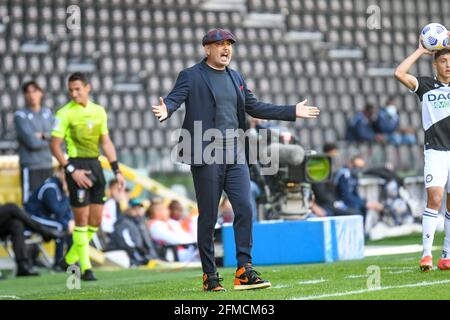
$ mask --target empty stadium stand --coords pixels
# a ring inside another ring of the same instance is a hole
[[[93,100],[107,107],[112,138],[117,147],[120,160],[133,167],[143,167],[158,171],[169,171],[179,168],[170,162],[171,133],[182,124],[183,112],[177,112],[170,121],[159,124],[151,112],[151,105],[170,90],[179,71],[202,59],[201,38],[207,29],[220,26],[232,30],[239,39],[231,66],[243,73],[249,85],[260,99],[280,103],[297,103],[305,97],[323,110],[319,120],[284,123],[306,148],[320,149],[325,141],[339,140],[343,157],[358,150],[374,165],[389,161],[401,170],[420,170],[422,166],[422,134],[420,109],[415,97],[402,88],[393,77],[393,67],[416,48],[421,27],[429,22],[440,22],[450,27],[450,2],[446,0],[290,0],[240,0],[218,1],[186,0],[91,0],[77,1],[55,0],[2,0],[0,4],[0,148],[3,154],[15,153],[15,139],[12,120],[14,111],[25,105],[20,86],[26,79],[35,78],[46,91],[45,105],[55,110],[66,102],[65,80],[69,72],[78,70],[87,72],[91,77],[93,88]],[[416,127],[420,144],[413,146],[354,145],[344,142],[346,120],[369,101],[381,106],[390,94],[398,97],[402,124]],[[68,6],[79,5],[81,22],[79,30],[69,22]],[[432,75],[431,62],[422,58],[414,72]],[[380,8],[380,29],[374,29],[368,22],[377,8],[374,4]]]

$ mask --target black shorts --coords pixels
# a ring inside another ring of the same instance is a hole
[[[97,158],[70,158],[69,161],[76,169],[91,170],[89,177],[93,182],[93,186],[88,189],[81,188],[76,184],[71,175],[66,173],[66,176],[69,192],[70,203],[72,207],[84,207],[90,204],[104,204],[106,199],[105,194],[105,188],[106,182],[103,174],[103,170],[99,161]]]

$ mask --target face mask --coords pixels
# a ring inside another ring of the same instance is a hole
[[[397,110],[395,105],[390,105],[386,107],[386,112],[392,117],[396,116],[397,114]]]

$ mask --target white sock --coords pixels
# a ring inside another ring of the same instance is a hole
[[[450,213],[447,211],[446,210],[444,226],[445,230],[445,234],[444,245],[442,254],[442,258],[445,259],[450,259]]]
[[[430,208],[425,208],[423,215],[422,225],[423,227],[423,249],[424,249],[423,253],[423,257],[428,256],[432,256],[432,247],[435,233],[437,226],[437,222],[438,210],[428,209]]]

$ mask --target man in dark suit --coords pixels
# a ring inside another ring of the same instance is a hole
[[[213,235],[218,213],[218,206],[223,190],[228,194],[235,216],[233,224],[236,244],[237,268],[234,285],[235,290],[263,288],[270,287],[270,282],[262,279],[252,266],[251,252],[252,244],[252,214],[249,171],[246,159],[242,162],[239,145],[231,131],[247,129],[245,112],[256,118],[293,121],[297,118],[316,118],[319,113],[319,108],[306,106],[306,100],[296,105],[276,105],[260,102],[248,88],[241,74],[234,70],[228,68],[233,52],[232,44],[236,42],[236,38],[231,32],[221,29],[211,29],[203,38],[202,42],[206,56],[200,63],[181,71],[173,89],[165,98],[160,98],[159,104],[151,109],[161,122],[168,118],[185,102],[186,112],[182,130],[183,148],[178,154],[186,164],[190,164],[199,208],[198,229],[198,243],[203,271],[203,289],[207,291],[224,291],[215,263]],[[212,145],[215,151],[214,162],[206,154]],[[207,136],[215,136],[214,142],[208,141]],[[218,154],[227,155],[226,163]]]

